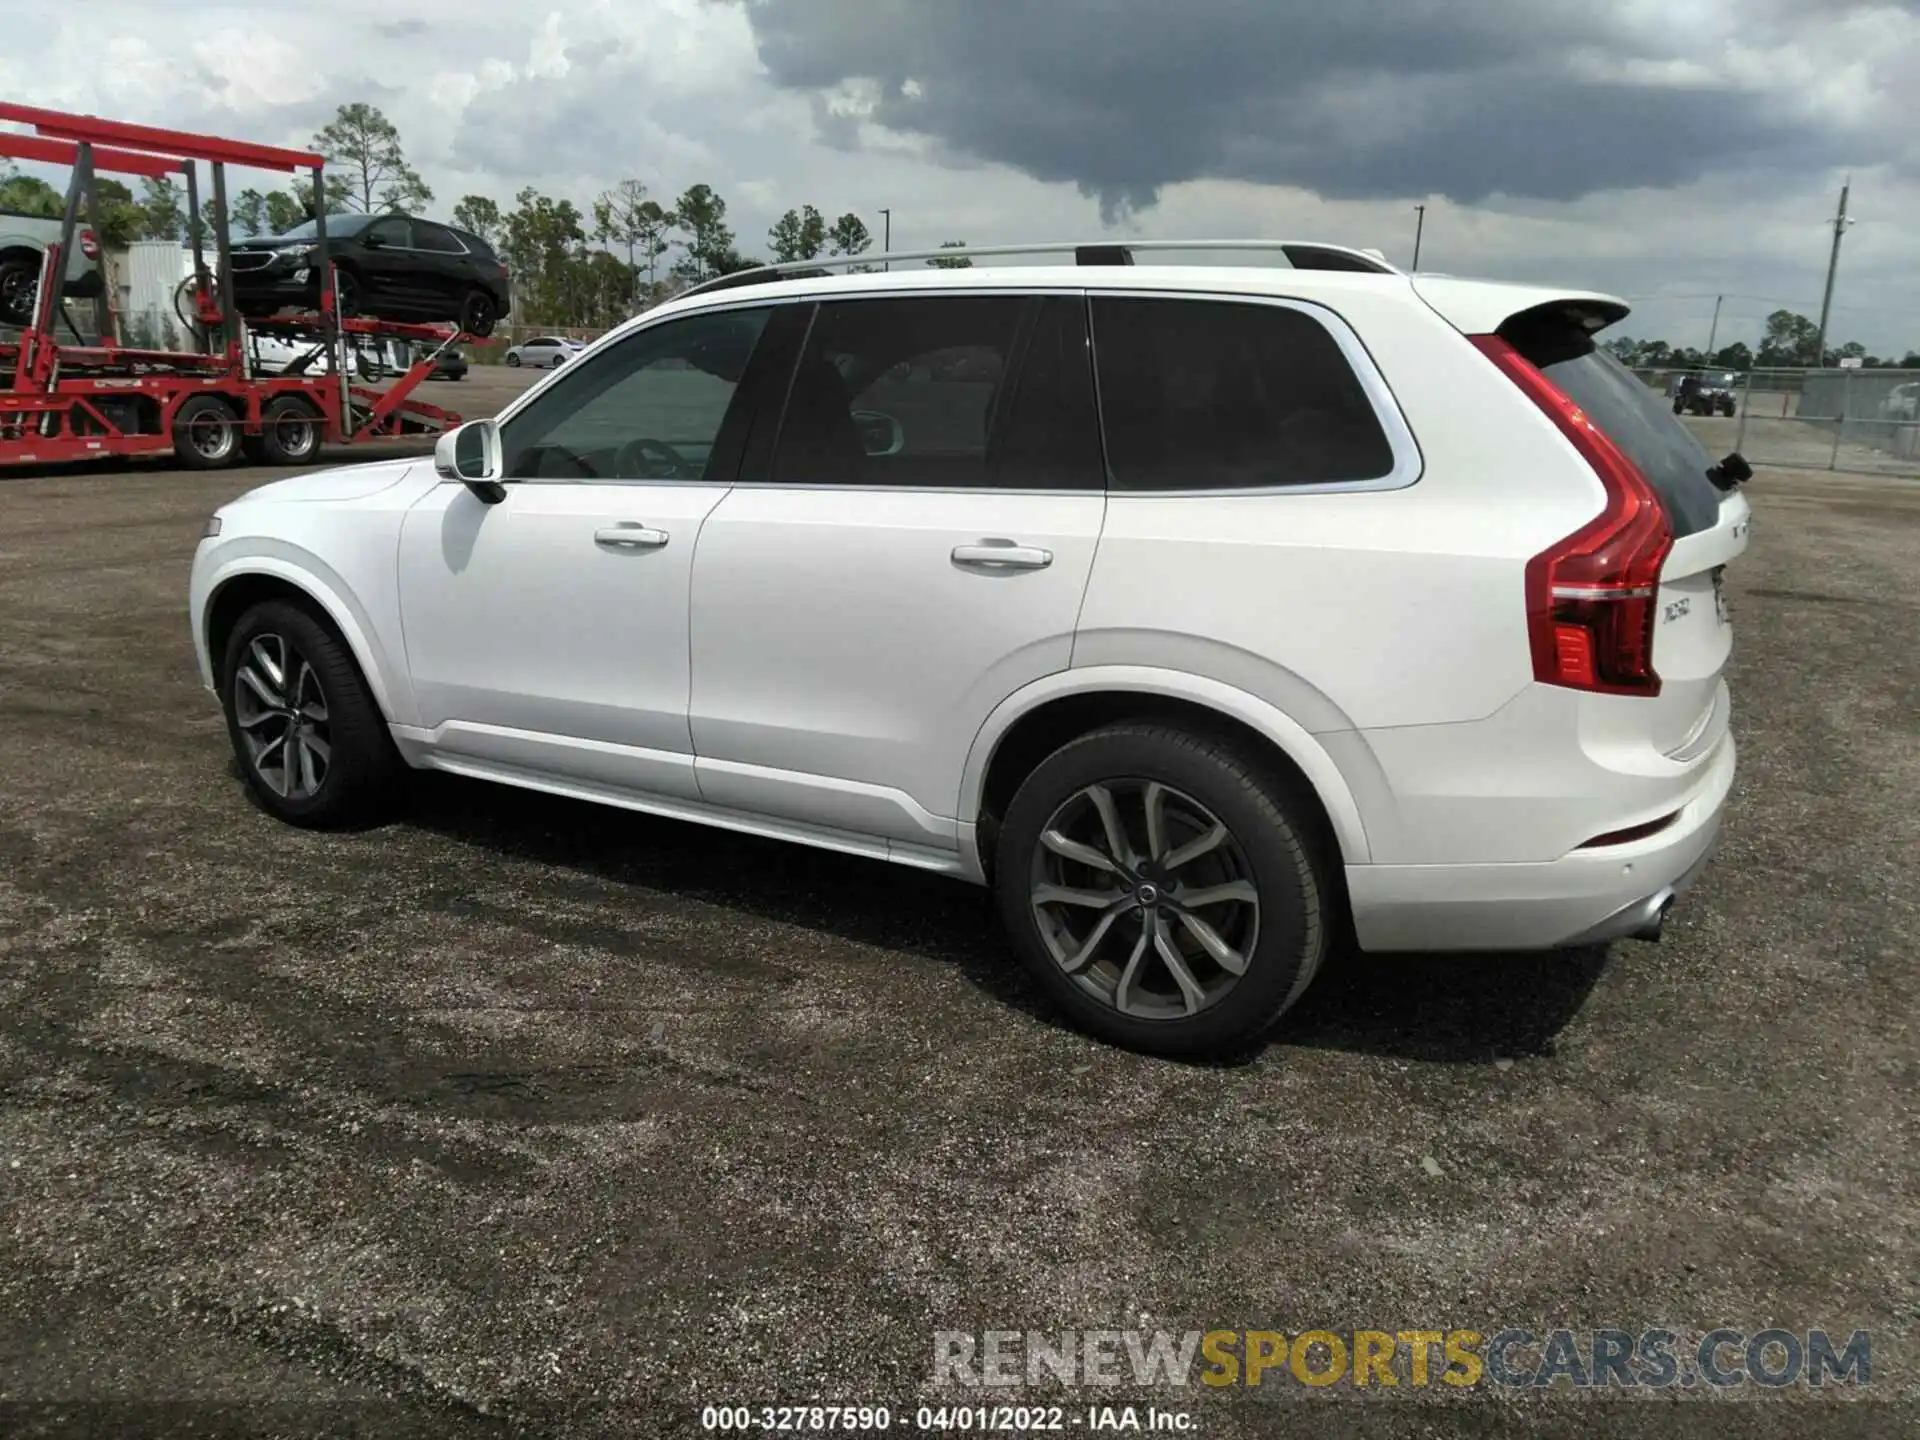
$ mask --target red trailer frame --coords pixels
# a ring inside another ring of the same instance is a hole
[[[468,338],[456,328],[339,317],[324,214],[316,215],[315,265],[322,279],[318,312],[246,323],[233,300],[225,169],[228,164],[296,173],[310,171],[316,197],[326,194],[323,155],[0,102],[0,120],[34,126],[35,135],[0,129],[0,155],[71,166],[60,240],[47,247],[35,311],[15,344],[0,343],[0,466],[174,454],[195,469],[249,461],[304,463],[318,457],[320,445],[282,446],[290,435],[340,445],[435,433],[460,424],[460,415],[411,398],[447,348]],[[89,222],[100,223],[94,177],[100,170],[142,176],[185,175],[197,308],[209,341],[217,329],[224,343],[206,352],[135,349],[121,345],[110,309],[103,306],[100,345],[64,345],[55,338],[54,323],[63,313],[62,290],[83,204]],[[348,337],[425,343],[434,347],[383,390],[352,384],[346,352]],[[248,331],[312,347],[287,373],[255,376],[246,341]],[[196,180],[196,161],[211,166],[215,268],[211,274],[204,248]],[[320,354],[332,356],[332,375],[297,373]]]

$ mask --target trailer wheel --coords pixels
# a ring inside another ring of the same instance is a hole
[[[262,434],[258,437],[260,457],[267,464],[294,466],[310,463],[319,455],[322,437],[322,419],[317,409],[308,401],[298,396],[282,396],[265,407],[262,413]]]
[[[231,464],[241,452],[242,434],[236,412],[225,399],[217,395],[205,394],[190,398],[177,410],[173,426],[173,444],[182,465],[196,469],[213,469]]]

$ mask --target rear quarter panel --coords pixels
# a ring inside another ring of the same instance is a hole
[[[1315,733],[1465,722],[1489,717],[1532,680],[1523,587],[1525,561],[1602,509],[1602,489],[1561,436],[1465,338],[1402,286],[1337,294],[1328,306],[1351,326],[1393,397],[1420,453],[1417,479],[1395,490],[1193,497],[1112,494],[1075,646],[1074,665],[1143,664],[1201,674],[1260,696]]]

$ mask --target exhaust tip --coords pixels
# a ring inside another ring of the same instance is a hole
[[[1666,918],[1674,903],[1674,897],[1669,895],[1661,904],[1650,920],[1631,934],[1630,938],[1649,943],[1659,943],[1662,938]]]

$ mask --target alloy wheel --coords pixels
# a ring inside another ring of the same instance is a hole
[[[1081,989],[1123,1014],[1139,1019],[1178,1020],[1218,1005],[1246,972],[1259,938],[1260,897],[1246,855],[1223,821],[1193,797],[1156,781],[1131,779],[1089,784],[1060,804],[1043,828],[1032,864],[1029,901],[1041,936],[1053,959]]]
[[[329,711],[316,670],[285,635],[264,631],[249,642],[234,682],[234,713],[251,769],[267,788],[282,799],[303,800],[316,795],[325,782],[332,757]]]

